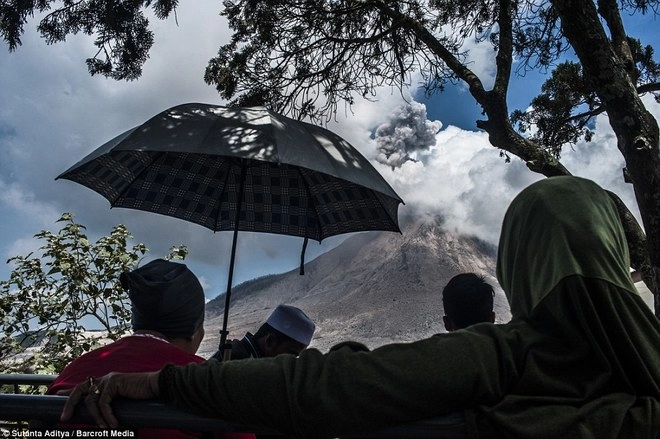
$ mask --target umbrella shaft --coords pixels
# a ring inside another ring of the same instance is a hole
[[[223,350],[228,334],[227,327],[230,301],[231,297],[231,289],[233,281],[233,275],[236,249],[239,225],[242,201],[246,176],[246,166],[243,160],[241,160],[241,169],[239,190],[237,196],[237,202],[234,229],[230,259],[224,312],[223,327],[220,333],[221,337],[220,342],[220,349]]]

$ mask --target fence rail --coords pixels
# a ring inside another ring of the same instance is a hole
[[[282,437],[271,431],[198,416],[178,410],[159,401],[142,401],[118,400],[113,403],[113,409],[121,424],[122,429],[153,428],[169,428],[202,431],[228,431],[236,432],[245,431],[269,435],[273,437]],[[49,395],[0,394],[0,428],[42,428],[55,426],[68,397]],[[424,438],[447,439],[468,439],[465,427],[465,420],[462,414],[454,414],[366,433],[354,434],[350,438]],[[48,384],[49,376],[29,376],[27,381],[18,381],[23,377],[0,375],[0,384]],[[93,424],[92,419],[84,404],[80,404],[71,422],[77,424]]]

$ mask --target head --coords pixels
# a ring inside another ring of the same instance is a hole
[[[492,286],[485,282],[484,278],[474,273],[464,273],[455,276],[449,281],[443,290],[442,295],[443,306],[445,314],[443,318],[445,328],[449,332],[464,328],[477,323],[486,322],[493,323],[495,318],[493,310],[493,304],[494,292]]]
[[[184,264],[158,259],[130,272],[121,273],[120,281],[123,288],[127,290],[132,306],[132,322],[133,330],[137,332],[151,332],[164,336],[172,343],[191,353],[196,353],[204,334],[203,328],[205,308],[205,298],[203,289],[197,277]]]
[[[513,318],[527,318],[546,295],[550,293],[561,280],[574,275],[589,278],[607,279],[618,286],[633,292],[635,288],[630,278],[628,246],[615,204],[607,192],[592,181],[576,177],[563,176],[548,178],[535,183],[525,189],[513,200],[504,217],[498,250],[497,278],[509,301]]]
[[[344,349],[348,349],[353,352],[368,352],[371,350],[366,345],[360,342],[352,341],[347,341],[340,342],[332,346],[329,350],[329,352],[333,352],[338,351]]]
[[[270,315],[265,323],[259,328],[254,337],[258,344],[261,352],[264,357],[273,357],[280,354],[285,353],[297,355],[310,344],[315,329],[315,325],[303,311],[298,308],[287,305],[279,305]]]

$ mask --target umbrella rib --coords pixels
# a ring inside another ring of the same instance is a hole
[[[302,177],[302,181],[305,187],[306,193],[309,194],[309,198],[311,206],[315,213],[317,218],[320,218],[318,209],[310,190],[310,188],[307,182],[306,176],[304,172],[304,168],[298,168],[298,172]],[[318,242],[320,243],[323,238],[323,234],[321,222],[322,221],[318,220],[319,233],[319,237]],[[307,238],[307,228],[305,228],[305,238]],[[302,260],[301,263],[302,265]]]
[[[222,210],[222,203],[221,199],[222,195],[222,192],[226,191],[227,186],[228,182],[231,172],[232,164],[230,160],[226,161],[228,168],[225,176],[224,181],[219,194],[219,200],[216,210],[215,218],[214,231],[218,231],[221,230],[220,225],[220,221],[221,223],[220,217]]]
[[[376,198],[387,215],[392,223],[393,224],[399,228],[399,233],[402,234],[398,222],[398,218],[393,218],[391,214],[390,216],[389,210],[385,208],[383,201],[382,202],[381,197],[388,197],[380,192],[379,192],[372,189],[370,190],[375,194]],[[402,199],[401,201],[400,199],[400,203],[405,204]]]

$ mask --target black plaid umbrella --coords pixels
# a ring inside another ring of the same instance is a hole
[[[79,183],[99,193],[109,200],[112,207],[122,207],[154,212],[199,224],[214,231],[234,230],[221,340],[221,345],[225,343],[237,234],[239,230],[305,237],[301,259],[301,275],[303,269],[305,244],[309,238],[319,241],[337,234],[370,230],[399,231],[397,211],[402,200],[366,159],[346,141],[324,128],[288,118],[263,108],[234,108],[195,103],[177,106],[162,112],[141,125],[118,136],[100,147],[58,177]]]

